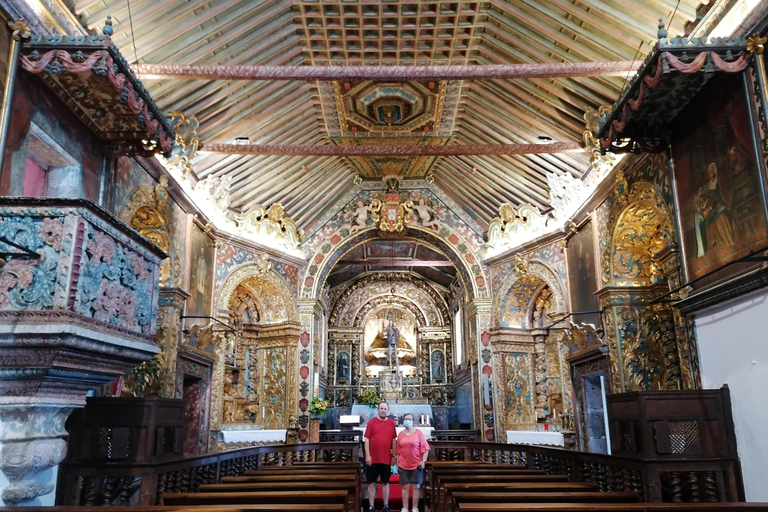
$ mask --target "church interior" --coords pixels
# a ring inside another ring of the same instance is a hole
[[[464,461],[470,452],[505,454],[503,460],[600,484],[600,491],[636,491],[647,501],[768,502],[765,478],[768,362],[764,319],[768,312],[768,3],[758,0],[271,0],[0,0],[0,506],[157,505],[163,492],[191,492],[265,466],[343,453],[344,464],[357,462],[363,431],[383,399],[399,428],[408,412],[430,441],[436,459]]]

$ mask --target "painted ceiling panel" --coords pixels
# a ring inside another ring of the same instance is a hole
[[[659,17],[670,23],[670,34],[680,34],[697,15],[699,0],[546,0],[436,1],[200,0],[75,0],[73,9],[89,29],[99,31],[108,15],[114,16],[114,40],[129,63],[219,65],[327,65],[414,64],[418,65],[548,63],[642,60],[655,42]],[[556,142],[582,141],[584,110],[615,101],[626,77],[602,76],[598,77],[471,81],[433,84],[412,82],[360,84],[337,82],[188,80],[144,80],[161,109],[198,116],[202,143],[234,143],[240,137],[256,144],[362,145],[367,144],[395,144],[456,145],[536,143],[542,135]],[[280,201],[299,226],[305,229],[351,187],[355,173],[370,177],[388,173],[435,176],[435,184],[482,225],[497,215],[500,203],[530,203],[542,209],[549,209],[546,173],[582,175],[589,165],[586,153],[385,159],[381,158],[200,154],[193,163],[197,177],[231,175],[233,209]],[[431,269],[435,283],[444,268]],[[374,96],[351,94],[358,87]],[[422,117],[407,117],[416,110]]]

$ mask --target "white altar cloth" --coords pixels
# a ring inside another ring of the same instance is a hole
[[[286,429],[267,430],[252,429],[250,430],[225,430],[220,432],[221,439],[225,444],[234,443],[281,443],[285,441],[286,435]]]
[[[507,443],[512,444],[541,445],[564,447],[564,438],[563,434],[558,432],[522,431],[506,431],[506,439]]]

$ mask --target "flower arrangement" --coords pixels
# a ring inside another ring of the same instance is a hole
[[[313,396],[309,405],[308,409],[310,413],[311,418],[324,418],[326,410],[329,405],[329,401],[321,399],[319,396]]]
[[[372,388],[369,388],[362,391],[358,397],[359,403],[366,405],[370,407],[377,407],[381,401],[381,398],[377,392]]]

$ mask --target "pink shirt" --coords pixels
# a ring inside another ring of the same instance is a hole
[[[410,435],[404,430],[397,436],[396,453],[399,457],[397,463],[398,467],[407,470],[412,470],[417,468],[423,459],[423,456],[430,448],[422,432],[417,429]]]

